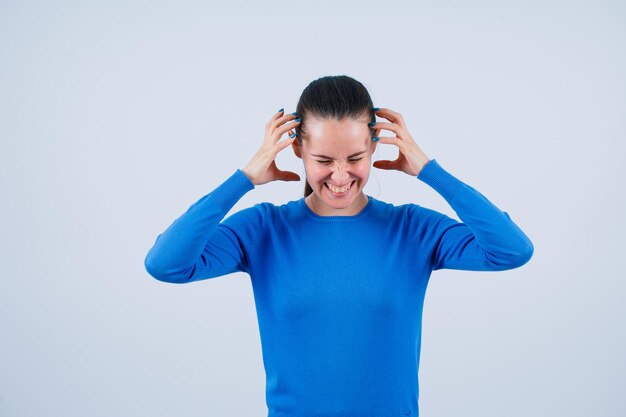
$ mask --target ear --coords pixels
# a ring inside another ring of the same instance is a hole
[[[299,158],[302,159],[301,153],[300,151],[300,147],[296,138],[291,144],[295,155]]]

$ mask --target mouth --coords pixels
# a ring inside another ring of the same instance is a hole
[[[331,189],[327,182],[324,182],[324,186],[328,189],[331,194],[336,197],[342,197],[348,194],[352,189],[356,180],[351,181],[347,186],[341,187],[334,187]]]

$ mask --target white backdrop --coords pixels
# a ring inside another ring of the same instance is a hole
[[[312,80],[325,75],[347,74],[365,83],[376,105],[401,112],[419,146],[453,175],[477,189],[513,219],[531,239],[536,249],[530,262],[519,269],[501,272],[435,271],[425,301],[420,379],[420,412],[427,417],[623,416],[626,412],[626,367],[624,247],[625,213],[626,8],[623,2],[602,0],[572,1],[285,1],[268,2],[221,1],[50,2],[40,1],[0,2],[0,161],[2,206],[0,316],[0,416],[247,416],[266,417],[264,372],[250,276],[238,273],[184,285],[166,284],[149,277],[142,261],[158,235],[193,203],[246,164],[262,143],[265,122],[281,107],[292,113],[302,90]],[[414,202],[459,219],[440,194],[407,174],[373,168],[365,193],[395,204]],[[265,200],[280,204],[302,197],[304,181],[267,183],[245,194],[232,212]],[[302,163],[287,147],[277,158],[278,167],[304,174]],[[373,159],[395,159],[397,151],[381,143]]]

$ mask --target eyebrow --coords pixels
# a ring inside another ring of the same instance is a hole
[[[368,151],[366,150],[365,150],[353,154],[349,156],[347,157],[349,158],[353,158],[351,157],[357,156],[366,152]],[[321,155],[311,154],[312,156],[329,159],[333,159],[332,158],[327,156]]]

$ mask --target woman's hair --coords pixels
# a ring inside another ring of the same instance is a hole
[[[357,119],[367,115],[371,121],[375,122],[375,114],[373,110],[373,103],[369,93],[362,83],[346,75],[338,75],[336,76],[325,76],[312,81],[303,91],[297,104],[296,111],[301,121],[299,127],[294,128],[299,146],[307,135],[307,119],[313,118],[320,119],[326,119],[331,118],[339,120],[348,118]],[[305,177],[304,197],[314,192]],[[375,130],[370,128],[372,137]]]

